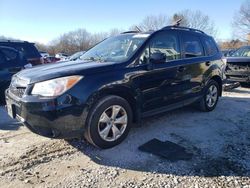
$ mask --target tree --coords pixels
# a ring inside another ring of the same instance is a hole
[[[138,26],[142,31],[157,30],[163,28],[165,26],[169,25],[171,21],[169,17],[165,15],[151,15],[146,17],[145,17],[142,22],[138,24]],[[134,30],[136,30],[134,25],[133,27],[132,25],[131,29]]]
[[[155,16],[153,15],[145,17],[142,22],[138,25],[140,29],[144,31],[153,30],[157,30],[162,28],[165,26],[169,25],[173,25],[177,20],[182,19],[180,25],[197,29],[199,29],[211,35],[216,36],[217,32],[213,22],[209,17],[210,16],[205,15],[200,11],[195,11],[185,10],[180,12],[176,13],[171,17],[170,17],[166,15],[161,15]]]
[[[55,51],[55,53],[61,52],[69,54],[72,54],[78,51],[83,51],[89,49],[91,46],[91,34],[84,29],[77,29],[77,30],[66,33],[62,35],[58,38],[52,41],[49,46],[50,46],[51,51]]]
[[[250,40],[249,38],[247,38],[250,33],[250,0],[246,0],[241,6],[239,11],[235,16],[233,21],[234,35],[237,37],[245,40]]]
[[[50,42],[49,46],[48,46],[47,50],[50,54],[54,54],[60,52],[62,52],[70,55],[76,52],[81,51],[85,51],[87,50],[99,42],[110,36],[112,36],[116,35],[122,31],[118,29],[113,29],[108,32],[102,32],[93,34],[89,33],[86,29],[76,29],[78,30],[71,31],[62,35],[54,40]],[[38,46],[42,49],[42,45]]]
[[[214,22],[208,17],[210,16],[203,14],[200,10],[196,11],[185,10],[178,13],[174,14],[172,18],[173,22],[177,21],[178,19],[182,19],[180,25],[181,26],[183,26],[198,29],[205,32],[206,33],[215,37],[216,37],[217,33],[217,29],[215,27]]]

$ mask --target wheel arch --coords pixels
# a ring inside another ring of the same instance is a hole
[[[222,91],[223,89],[222,84],[222,80],[220,76],[216,75],[215,75],[213,76],[212,76],[210,80],[213,80],[217,82],[219,86],[220,91],[219,95],[222,96]]]
[[[133,123],[135,123],[139,122],[140,118],[140,105],[138,94],[139,96],[139,94],[135,92],[132,88],[124,86],[114,86],[112,87],[102,88],[90,96],[88,100],[88,105],[90,108],[102,98],[107,96],[112,95],[118,96],[126,100],[129,104],[132,110],[133,118]]]

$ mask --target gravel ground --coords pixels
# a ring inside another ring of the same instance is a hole
[[[117,147],[106,150],[100,150],[95,148],[83,141],[75,140],[70,141],[49,139],[34,134],[18,123],[8,118],[4,108],[0,106],[0,187],[102,187],[197,187],[241,187],[250,188],[250,88],[239,88],[224,93],[217,107],[213,112],[207,113],[200,112],[190,107],[180,109],[160,115],[145,119],[142,127],[132,129],[127,139]],[[187,148],[188,152],[194,153],[192,160],[172,162],[151,154],[140,152],[137,147],[154,138],[164,141],[168,140]]]

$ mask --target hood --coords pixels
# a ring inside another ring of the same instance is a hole
[[[68,61],[66,62],[55,63],[40,65],[29,69],[25,69],[16,74],[16,76],[24,80],[29,83],[33,83],[51,79],[65,76],[76,75],[84,75],[103,72],[107,71],[111,71],[114,67],[116,63],[104,62],[106,63],[94,62],[73,61]]]
[[[250,57],[228,57],[226,58],[227,62],[228,63],[241,63],[250,65]]]

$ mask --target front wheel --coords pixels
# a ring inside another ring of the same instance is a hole
[[[124,99],[120,97],[116,96],[107,96],[98,101],[96,105],[90,110],[88,118],[86,124],[85,134],[85,138],[93,145],[103,149],[110,148],[121,143],[125,139],[128,134],[129,130],[131,126],[132,118],[132,111],[130,106],[128,102]]]
[[[203,111],[208,112],[214,110],[218,102],[219,94],[220,91],[218,83],[214,80],[210,80],[205,89],[204,95],[199,103],[199,109]]]

